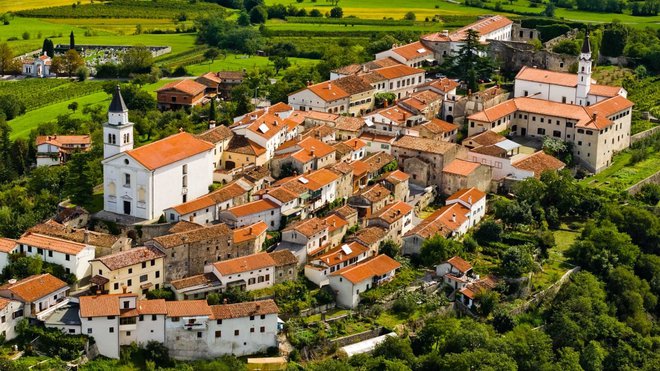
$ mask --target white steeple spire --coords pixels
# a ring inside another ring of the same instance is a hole
[[[576,96],[578,104],[584,106],[589,105],[588,100],[588,95],[590,90],[591,84],[592,55],[589,35],[589,31],[587,30],[581,51],[578,63],[578,78]]]
[[[124,102],[123,98],[121,94],[119,85],[117,85],[108,112],[108,121],[104,126],[103,130],[104,140],[104,159],[119,153],[133,149],[133,123],[129,122],[128,117],[128,109]]]

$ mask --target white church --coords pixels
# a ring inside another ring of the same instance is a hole
[[[104,175],[104,211],[132,217],[138,221],[158,219],[162,214],[163,210],[207,194],[213,179],[213,145],[186,132],[179,133],[135,149],[133,147],[133,124],[128,119],[128,111],[117,85],[108,113],[108,121],[103,127],[104,147],[103,171]]]

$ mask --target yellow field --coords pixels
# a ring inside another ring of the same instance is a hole
[[[43,21],[51,23],[76,26],[82,28],[87,28],[112,32],[126,35],[135,33],[137,23],[141,25],[144,32],[152,29],[169,30],[174,30],[177,26],[172,20],[166,19],[124,18],[81,18],[77,19],[67,18],[50,18]],[[193,21],[187,22],[180,22],[178,26],[191,26]]]
[[[18,0],[20,1],[12,0],[0,0],[0,13],[8,11],[14,11],[48,7],[66,5],[71,5],[77,1],[69,0]],[[90,1],[83,1],[80,3],[86,3]]]

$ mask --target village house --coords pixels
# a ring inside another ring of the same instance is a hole
[[[132,238],[125,236],[117,236],[106,233],[92,231],[87,229],[77,228],[59,223],[52,219],[42,223],[38,224],[28,229],[27,232],[83,244],[92,245],[95,249],[95,256],[100,256],[109,254],[127,249],[132,246]]]
[[[381,243],[385,241],[389,231],[377,226],[367,226],[369,227],[359,229],[352,235],[347,238],[347,242],[356,241],[361,244],[368,247],[372,255],[378,254],[379,248]]]
[[[198,198],[164,210],[165,217],[170,222],[175,222],[183,220],[201,224],[207,224],[215,222],[218,220],[220,212],[234,206],[241,205],[247,203],[250,189],[243,182],[237,181],[229,184],[219,189]]]
[[[433,120],[440,112],[444,98],[442,95],[432,90],[425,90],[412,93],[410,97],[401,100],[397,102],[398,106],[402,107],[416,115],[421,115],[426,120]]]
[[[340,207],[336,208],[331,211],[332,214],[336,215],[347,222],[349,228],[350,228],[356,225],[358,221],[358,214],[356,210],[348,205],[345,205]]]
[[[380,184],[389,191],[395,200],[407,202],[410,193],[409,184],[410,176],[407,174],[399,170],[395,170],[390,172],[389,172],[382,175]]]
[[[18,252],[19,248],[18,242],[16,240],[2,237],[0,237],[0,269],[4,269],[10,262],[10,256]]]
[[[232,230],[232,243],[237,251],[247,251],[256,252],[261,250],[266,240],[268,227],[265,223],[261,221],[255,224]]]
[[[224,100],[231,99],[231,90],[242,83],[246,75],[244,71],[221,71],[216,73],[217,77],[221,80],[218,86],[218,92]]]
[[[136,294],[140,298],[145,298],[148,291],[162,288],[165,274],[163,262],[165,254],[154,247],[137,247],[129,250],[103,256],[90,261],[92,274],[91,283],[93,292],[114,294],[127,292]]]
[[[424,138],[408,136],[403,136],[396,141],[393,146],[393,154],[397,161],[400,170],[410,174],[412,178],[409,182],[425,187],[431,185],[442,186],[442,171],[444,167],[456,158],[466,158],[467,154],[467,149],[461,146],[451,143]]]
[[[379,135],[394,137],[402,135],[406,132],[406,128],[415,126],[425,121],[425,119],[423,115],[415,113],[401,106],[394,106],[390,107],[386,107],[375,111],[366,116],[365,117],[366,124],[365,131]]]
[[[365,124],[364,118],[359,117],[341,116],[332,121],[329,125],[335,129],[336,133],[337,140],[345,141],[354,138],[358,137],[362,134],[362,130]]]
[[[282,241],[278,246],[278,250],[287,249],[296,255],[300,264],[304,264],[307,260],[307,256],[314,256],[324,252],[330,247],[329,240],[329,227],[325,220],[314,217],[309,219],[298,221],[288,226],[282,230]]]
[[[290,166],[293,171],[297,174],[303,174],[326,167],[335,163],[336,159],[336,152],[334,148],[315,138],[308,137],[298,141],[292,140],[279,147],[276,152],[279,156],[273,159],[271,166],[272,172],[274,176],[279,176],[284,166]]]
[[[392,152],[391,148],[397,137],[389,135],[376,134],[372,132],[363,132],[359,137],[359,139],[366,143],[366,150],[367,154],[370,154],[383,152],[389,154],[393,153]],[[369,128],[368,124],[365,128]]]
[[[17,241],[19,245],[18,252],[30,256],[36,256],[45,262],[57,264],[63,267],[66,273],[73,274],[78,281],[77,286],[84,286],[90,277],[91,271],[90,261],[95,258],[95,250],[94,246],[84,243],[80,243],[53,237],[30,232],[26,232]]]
[[[215,126],[214,122],[208,130],[196,136],[200,139],[212,143],[215,147],[213,151],[213,169],[222,169],[222,160],[224,152],[228,147],[230,141],[234,134],[229,128],[223,125]]]
[[[409,231],[403,237],[403,254],[410,255],[416,255],[420,253],[423,242],[437,235],[447,238],[460,236],[464,234],[471,228],[477,225],[485,215],[486,211],[486,193],[474,188],[460,190],[448,197],[445,202],[446,206],[438,209]]]
[[[450,33],[448,30],[445,30],[420,37],[421,44],[433,50],[435,58],[439,64],[443,63],[446,58],[456,54],[465,43],[466,36],[468,30],[473,30],[479,32],[479,42],[485,43],[489,40],[495,40],[508,41],[512,40],[512,29],[513,21],[503,16],[498,15],[483,18],[469,25],[463,27]]]
[[[21,61],[22,65],[22,75],[27,76],[40,78],[49,77],[53,77],[57,75],[51,72],[52,59],[45,52],[37,58],[26,58]]]
[[[0,336],[6,341],[10,341],[18,336],[17,327],[18,323],[22,320],[24,315],[23,304],[17,300],[11,300],[3,298],[0,298]]]
[[[492,178],[492,169],[488,166],[455,158],[442,169],[442,179],[441,192],[448,195],[452,194],[460,189],[474,187],[482,191],[486,191],[490,189],[490,185]]]
[[[330,247],[335,247],[341,244],[343,238],[348,230],[349,226],[347,221],[337,214],[331,214],[326,216],[323,220],[328,227],[328,238]]]
[[[237,135],[242,136],[266,150],[266,159],[269,160],[273,158],[276,149],[287,140],[287,135],[290,129],[285,122],[286,117],[282,117],[276,113],[267,112],[253,119],[251,117],[249,124],[244,125],[240,124],[232,127],[232,131]]]
[[[171,82],[156,90],[157,98],[158,108],[162,110],[172,109],[187,108],[201,104],[202,104],[207,86],[190,79],[184,79]]]
[[[16,317],[25,317],[33,319],[42,320],[56,309],[68,303],[68,296],[70,287],[63,281],[55,277],[48,273],[45,274],[35,275],[19,280],[11,279],[0,287],[0,297],[20,302],[24,307],[14,312]]]
[[[261,221],[265,222],[268,226],[268,230],[280,230],[281,214],[280,205],[268,199],[261,199],[241,205],[232,207],[220,212],[219,216],[219,220],[232,228],[238,228],[255,224]]]
[[[369,218],[388,204],[393,199],[391,191],[380,184],[374,184],[374,185],[363,188],[348,199],[348,205],[357,210],[359,219]]]
[[[398,45],[394,44],[391,49],[375,54],[375,59],[391,58],[410,67],[420,67],[431,64],[435,61],[432,50],[427,49],[421,42],[417,41],[406,45]]]
[[[160,236],[146,242],[145,245],[156,248],[165,255],[163,262],[165,277],[164,282],[167,282],[189,276],[203,273],[205,265],[213,262],[252,254],[255,250],[239,249],[231,243],[233,233],[224,223],[177,233]]]
[[[465,287],[469,283],[480,277],[474,274],[471,264],[458,256],[455,256],[436,266],[436,275],[442,278],[443,283],[449,286],[454,290],[459,290]]]
[[[304,274],[309,280],[321,287],[329,284],[328,276],[337,271],[350,265],[354,265],[370,256],[371,254],[368,248],[357,242],[352,242],[334,248],[321,255],[310,259],[308,264],[304,266]]]
[[[265,148],[250,140],[240,135],[234,135],[230,140],[226,148],[223,152],[220,168],[227,170],[242,169],[250,167],[259,167],[267,164],[269,159]]]
[[[250,291],[273,286],[276,282],[282,282],[285,275],[290,279],[295,277],[297,271],[291,262],[297,262],[297,260],[290,251],[279,251],[272,253],[263,252],[241,257],[217,262],[205,267],[206,273],[213,273],[222,284],[224,290],[235,288],[241,290]],[[282,275],[280,278],[280,271]]]
[[[416,136],[412,133],[416,133],[418,137],[426,138],[448,142],[455,142],[457,137],[459,126],[436,118],[434,118],[410,129],[406,131],[411,135]]]
[[[63,164],[68,161],[73,153],[84,151],[88,151],[91,147],[91,135],[49,135],[47,136],[37,136],[36,140],[37,152],[36,156],[37,166],[50,166]]]
[[[219,86],[222,80],[220,79],[216,73],[212,72],[208,72],[196,78],[194,81],[205,86],[205,95],[218,95]]]
[[[381,227],[387,231],[386,238],[401,243],[403,235],[409,231],[413,227],[412,223],[413,215],[413,207],[402,201],[397,201],[384,207],[367,219],[367,225]]]
[[[330,80],[335,80],[342,77],[354,75],[363,75],[367,74],[371,71],[381,68],[399,65],[403,64],[402,63],[390,57],[385,58],[377,59],[360,64],[353,64],[341,67],[331,71],[330,76]]]
[[[497,282],[493,278],[489,277],[484,277],[469,283],[461,289],[456,294],[456,301],[463,304],[469,309],[475,309],[481,305],[479,295],[481,293],[493,290],[496,286]]]
[[[370,289],[386,283],[394,278],[396,269],[400,268],[401,264],[386,255],[379,255],[371,259],[365,260],[356,265],[348,266],[332,273],[329,276],[329,285],[337,293],[337,305],[351,309],[356,308],[360,300],[360,294]]]

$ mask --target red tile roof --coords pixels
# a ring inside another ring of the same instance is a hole
[[[457,269],[461,272],[464,273],[471,269],[473,269],[472,268],[471,264],[460,257],[459,256],[455,256],[447,260],[447,264],[448,263]]]
[[[215,305],[211,306],[212,318],[218,320],[227,319],[242,318],[250,316],[256,316],[273,314],[277,314],[279,310],[276,304],[272,299],[258,301],[238,303],[233,304]]]
[[[467,176],[475,171],[480,165],[479,163],[471,162],[459,159],[455,159],[442,169],[443,173],[447,173],[459,175],[463,176]]]
[[[552,71],[525,66],[524,66],[515,77],[516,80],[522,80],[570,87],[574,87],[577,86],[578,78],[576,74]]]
[[[422,57],[433,56],[433,51],[425,47],[421,42],[417,41],[412,43],[392,48],[393,52],[401,56],[406,60],[413,60]]]
[[[82,251],[86,246],[85,244],[70,241],[52,237],[34,233],[28,232],[21,237],[17,243],[43,249],[72,255],[76,255]]]
[[[208,305],[206,300],[184,300],[182,301],[166,301],[167,315],[169,317],[181,317],[204,316],[212,316],[212,313],[209,305]]]
[[[324,264],[329,267],[337,265],[354,258],[368,251],[367,247],[355,241],[349,243],[338,246],[319,256],[312,259],[313,260],[319,260]],[[346,251],[351,251],[347,255]]]
[[[104,256],[95,260],[99,261],[102,263],[112,271],[144,262],[166,257],[164,253],[154,247],[137,247],[129,250]]]
[[[225,276],[270,267],[275,267],[275,262],[271,256],[266,252],[259,253],[218,262],[213,263],[214,266],[221,275]]]
[[[422,138],[410,136],[401,136],[392,146],[422,152],[439,154],[443,154],[457,147],[457,145],[455,144],[436,140],[428,138]]]
[[[350,266],[330,274],[334,276],[339,275],[353,283],[353,284],[357,284],[373,277],[383,275],[401,267],[400,263],[384,254],[360,263],[354,266]]]
[[[486,197],[485,193],[476,188],[472,187],[473,188],[461,189],[459,190],[447,198],[447,202],[448,201],[459,199],[463,201],[468,204],[472,205]]]
[[[398,201],[384,207],[371,217],[371,219],[381,219],[388,224],[392,224],[402,218],[413,210],[412,206],[402,201]]]
[[[259,236],[266,232],[267,228],[268,228],[267,224],[261,221],[252,225],[239,228],[233,230],[233,243],[236,244],[255,239]]]
[[[419,74],[424,74],[425,72],[424,70],[404,65],[397,65],[393,66],[381,68],[374,70],[374,72],[383,77],[389,80]]]
[[[68,288],[67,283],[59,279],[48,273],[44,274],[38,275],[33,275],[13,283],[6,283],[0,286],[0,291],[8,291],[12,294],[10,298],[22,301],[23,302],[33,302],[64,288]]]
[[[438,33],[422,36],[423,40],[434,42],[445,41],[452,41],[457,42],[465,40],[468,28],[479,32],[480,35],[484,36],[499,29],[503,28],[513,23],[514,22],[505,17],[498,15],[481,19],[476,22],[466,26],[448,34],[448,36],[444,36],[442,33]]]
[[[154,170],[162,167],[213,149],[214,145],[185,132],[182,132],[160,140],[126,152],[125,153],[150,170]]]
[[[51,135],[47,136],[38,136],[36,139],[36,146],[46,143],[48,143],[59,147],[67,145],[87,145],[91,144],[91,139],[90,135]]]
[[[17,241],[12,239],[0,237],[0,252],[8,253],[10,252],[17,247]]]
[[[194,96],[199,94],[203,92],[206,88],[206,86],[197,82],[189,79],[180,80],[171,82],[158,89],[157,92],[161,92],[169,90],[176,90],[184,93],[190,95]]]
[[[542,151],[537,152],[513,163],[512,166],[524,170],[532,171],[537,179],[539,178],[544,171],[555,171],[563,169],[566,166],[563,162],[550,155],[546,154]]]
[[[590,84],[589,94],[591,95],[609,97],[613,97],[617,96],[622,89],[622,87],[615,86],[611,86],[595,84]]]
[[[219,282],[218,278],[212,273],[205,273],[202,274],[191,276],[176,280],[171,281],[170,283],[175,289],[180,290],[191,287],[197,286],[201,286],[206,285],[213,282]]]
[[[279,205],[267,199],[263,199],[232,207],[226,210],[237,217],[241,217],[255,214],[268,211],[269,210],[280,209]]]

